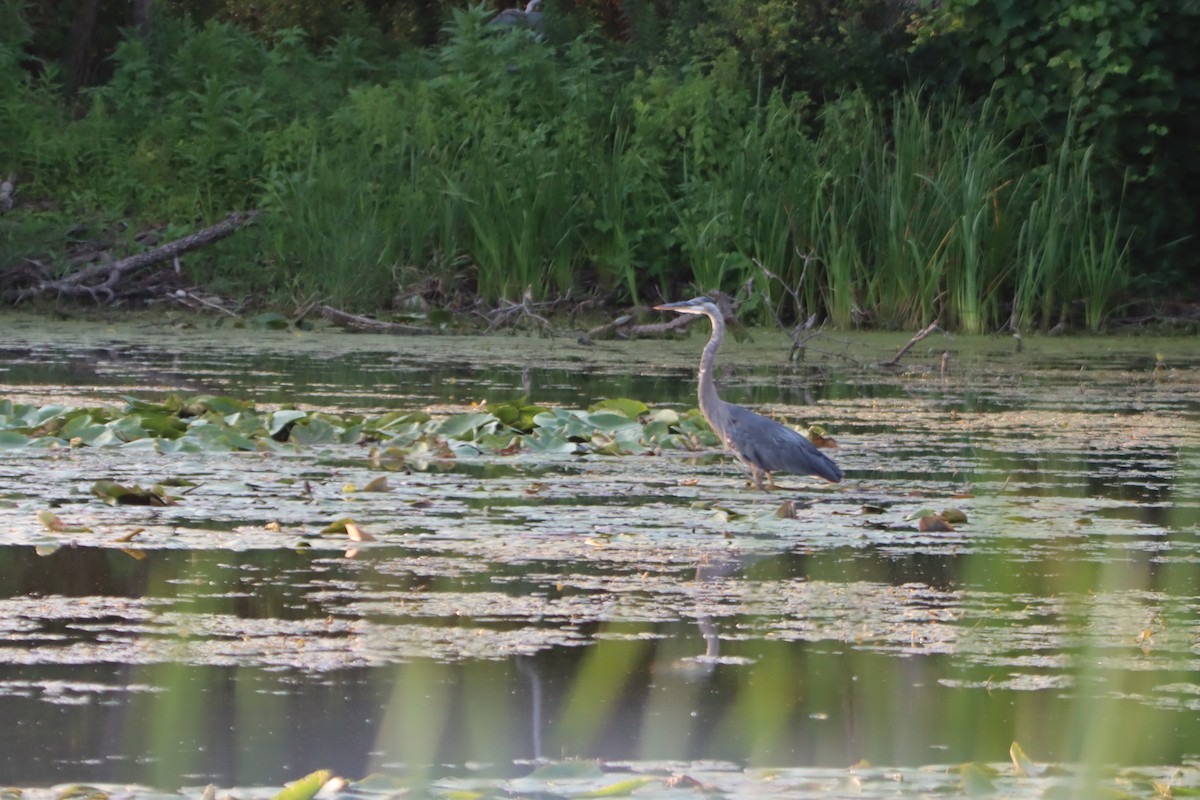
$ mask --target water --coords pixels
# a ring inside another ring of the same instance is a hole
[[[0,784],[35,786],[78,781],[161,786],[274,786],[323,766],[342,774],[519,782],[542,759],[602,759],[613,774],[683,774],[762,787],[774,774],[824,792],[861,761],[899,771],[913,786],[958,787],[961,762],[1006,762],[1012,741],[1041,763],[1145,767],[1161,777],[1200,758],[1200,574],[1200,395],[1194,339],[1031,339],[1019,353],[1009,339],[924,341],[895,370],[877,367],[906,337],[877,335],[822,340],[803,362],[788,362],[785,339],[757,333],[753,342],[730,343],[719,359],[724,396],[822,425],[841,445],[832,452],[848,476],[839,487],[781,475],[782,493],[751,491],[742,468],[716,453],[591,457],[493,456],[372,468],[364,447],[320,447],[298,456],[133,454],[116,449],[0,453]],[[214,393],[342,411],[424,407],[445,413],[516,398],[579,409],[605,397],[631,396],[655,405],[693,405],[693,366],[703,340],[581,344],[516,337],[427,339],[16,321],[0,344],[0,395],[34,402],[119,403],[123,394]],[[107,506],[88,492],[97,479],[148,486],[171,477],[195,482],[171,507]],[[914,514],[953,508],[968,516],[954,531],[920,532]],[[322,529],[348,516],[376,539],[360,543]],[[77,531],[53,534],[36,521],[49,508]],[[859,766],[868,794],[895,784]],[[347,493],[383,474],[389,491]]]

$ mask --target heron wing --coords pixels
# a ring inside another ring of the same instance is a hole
[[[514,8],[506,8],[497,13],[487,24],[490,26],[510,28],[519,27],[529,27],[529,20],[525,11]]]
[[[784,425],[736,405],[726,403],[726,419],[722,436],[740,458],[768,472],[778,471],[818,476],[832,482],[842,481],[843,472],[835,463],[803,435]]]

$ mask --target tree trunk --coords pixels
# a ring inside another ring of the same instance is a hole
[[[132,0],[132,10],[131,17],[132,25],[138,33],[139,38],[144,42],[148,40],[150,36],[152,25],[152,0]]]
[[[70,31],[65,60],[66,86],[68,92],[73,93],[81,87],[87,84],[94,68],[93,45],[100,0],[80,0]]]

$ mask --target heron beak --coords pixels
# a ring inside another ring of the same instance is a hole
[[[671,311],[686,314],[695,314],[697,315],[707,313],[704,308],[695,300],[688,300],[662,304],[654,307],[656,310]]]

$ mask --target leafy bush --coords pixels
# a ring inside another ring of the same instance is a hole
[[[944,79],[956,85],[974,86],[979,94],[992,93],[1005,110],[1005,123],[1039,138],[1051,152],[1063,142],[1078,150],[1091,149],[1090,159],[1103,177],[1097,189],[1110,205],[1123,197],[1127,230],[1138,229],[1136,260],[1161,262],[1164,254],[1155,251],[1192,235],[1197,220],[1190,190],[1200,175],[1200,157],[1194,145],[1200,124],[1194,110],[1200,99],[1200,64],[1192,34],[1200,20],[1200,2],[1165,0],[1138,3],[1114,0],[979,3],[975,0],[947,0],[929,7],[917,20],[919,61],[939,64]],[[1193,248],[1176,248],[1166,254],[1180,271],[1194,266]]]

